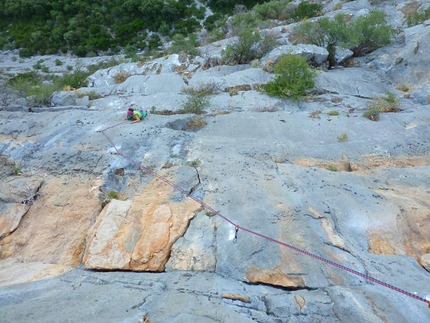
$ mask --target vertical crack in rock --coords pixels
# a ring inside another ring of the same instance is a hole
[[[214,271],[216,274],[217,270],[217,236],[217,228],[216,221],[214,225],[213,238],[213,245],[214,263]]]
[[[37,198],[41,196],[41,193],[40,195],[39,191],[43,184],[43,180],[38,186],[34,192],[28,198],[23,200],[21,203],[24,204],[34,204],[34,203],[37,199]]]
[[[196,170],[197,180],[198,180],[196,184],[190,189],[189,194],[191,195],[198,187],[201,183],[201,180],[199,172],[197,168],[197,167],[194,166],[195,172]]]

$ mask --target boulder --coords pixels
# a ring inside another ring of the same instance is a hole
[[[335,54],[335,60],[338,65],[344,62],[353,56],[353,52],[351,50],[338,47],[336,47]]]
[[[311,65],[320,66],[326,61],[328,56],[328,52],[325,48],[319,47],[315,45],[303,44],[297,45],[283,45],[278,47],[274,49],[260,60],[260,67],[264,69],[270,68],[273,64],[277,63],[281,55],[289,54],[298,55],[304,56]]]
[[[51,99],[51,106],[72,106],[77,105],[76,101],[78,98],[76,92],[72,91],[58,91],[53,94],[53,95]]]
[[[125,201],[113,200],[105,207],[88,233],[83,263],[89,269],[147,271],[163,271],[170,254],[172,246],[185,232],[198,207],[196,203],[190,200],[176,203],[169,200],[173,190],[164,184],[155,180],[145,188],[144,194],[136,195],[132,201]]]
[[[349,68],[347,69],[339,69],[327,72],[321,71],[318,75],[315,82],[318,89],[327,91],[333,93],[359,97],[362,98],[377,98],[382,96],[389,90],[389,86],[385,84],[382,78],[380,78],[374,74],[362,69],[356,68]]]

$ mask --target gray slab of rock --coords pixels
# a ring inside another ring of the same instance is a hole
[[[254,91],[240,91],[235,95],[231,96],[230,94],[226,93],[222,93],[215,96],[211,98],[211,104],[209,108],[208,107],[208,112],[216,113],[218,111],[234,112],[247,111],[273,111],[282,110],[286,109],[287,104],[283,101],[275,97],[271,97],[262,93]]]
[[[216,260],[214,251],[215,245],[215,238],[214,234],[215,224],[208,216],[201,212],[192,220],[186,234],[176,242],[172,248],[172,250],[170,258],[166,265],[166,271],[177,270],[185,270],[204,271],[215,272]]]
[[[291,54],[304,56],[308,62],[317,66],[322,65],[326,60],[328,56],[328,52],[325,48],[319,47],[315,45],[303,44],[297,45],[286,45],[280,46],[276,48],[269,53],[260,60],[260,67],[262,68],[268,65],[272,65],[276,63],[281,55]]]
[[[181,76],[174,74],[163,74],[159,75],[142,76],[138,75],[129,77],[125,82],[120,84],[114,89],[113,93],[118,94],[131,93],[139,93],[144,95],[148,95],[162,93],[180,93],[182,88],[185,84]]]
[[[51,100],[51,105],[54,106],[71,106],[76,105],[77,96],[76,92],[72,91],[60,91],[54,93]]]
[[[362,69],[352,68],[340,69],[327,72],[321,71],[315,81],[317,88],[338,94],[341,94],[367,98],[375,98],[383,96],[390,88],[385,83],[382,78],[378,79],[377,76]]]
[[[387,77],[396,83],[414,87],[421,86],[428,84],[430,72],[430,61],[428,53],[430,50],[430,26],[419,25],[404,29],[406,39],[404,47],[400,50],[398,52],[392,66],[387,73]]]

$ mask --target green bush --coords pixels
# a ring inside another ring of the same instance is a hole
[[[314,87],[315,85],[314,80],[317,74],[316,70],[308,65],[306,58],[299,55],[293,55],[290,54],[281,56],[279,62],[274,65],[274,70],[277,76],[274,80],[266,84],[263,88],[268,95],[284,98],[290,97],[294,99],[297,99],[306,95],[306,90]]]
[[[87,77],[91,74],[88,72],[83,70],[79,67],[75,67],[77,68],[71,73],[65,74],[61,77],[58,77],[54,79],[54,83],[56,87],[56,88],[61,89],[65,87],[70,87],[76,89],[77,89],[81,87],[85,87],[89,84],[88,83]]]
[[[250,62],[255,59],[262,57],[276,46],[276,42],[274,38],[269,35],[265,35],[263,38],[258,30],[249,29],[245,29],[240,31],[238,35],[238,40],[236,43],[227,45],[225,50],[222,51],[222,57],[224,61],[228,64],[246,64]]]
[[[57,89],[55,85],[42,83],[40,85],[33,87],[30,88],[27,93],[27,102],[29,107],[34,107],[49,106],[52,95]]]
[[[286,1],[271,1],[260,4],[257,4],[253,9],[254,12],[264,20],[273,19],[282,19]]]
[[[188,98],[186,101],[182,103],[180,113],[189,114],[187,113],[198,114],[203,114],[205,110],[202,110],[210,105],[210,99],[208,96],[199,94],[197,93],[193,93],[188,96]]]
[[[320,4],[316,3],[312,3],[308,1],[301,1],[300,3],[294,11],[292,15],[292,16],[296,21],[314,17],[321,15],[323,8],[324,7]]]
[[[348,141],[348,137],[347,133],[343,133],[337,137],[338,142],[344,142]]]
[[[360,16],[352,20],[349,25],[352,30],[348,36],[352,35],[356,37],[344,39],[344,43],[349,45],[348,47],[354,52],[355,56],[362,56],[390,43],[391,39],[394,34],[394,28],[386,24],[385,20],[386,14],[382,11],[373,11],[367,16]]]
[[[336,165],[330,164],[328,165],[327,165],[326,169],[330,171],[336,172],[339,171],[338,167]]]
[[[188,38],[181,34],[175,34],[173,37],[173,41],[172,46],[167,49],[167,53],[171,54],[176,53],[178,54],[183,53],[190,55],[194,55],[194,56],[198,55],[198,51],[197,48],[199,45],[197,41],[197,36],[194,34],[190,34]]]
[[[399,100],[397,96],[394,93],[390,92],[386,92],[386,94],[377,99],[372,103],[368,105],[368,110],[377,110],[377,111],[382,113],[391,112],[397,112],[400,110],[399,105]]]
[[[134,45],[129,45],[131,44],[127,45],[124,49],[124,53],[126,58],[132,58],[135,54],[136,56],[137,51],[137,47]]]
[[[117,199],[119,198],[119,194],[116,191],[112,190],[107,193],[109,194],[107,194],[110,199]]]
[[[248,12],[240,13],[236,15],[232,18],[230,23],[233,33],[237,35],[242,31],[246,29],[263,29],[268,28],[269,24],[260,18],[258,14],[257,16],[254,11],[250,11]]]
[[[379,120],[379,111],[377,110],[372,109],[365,111],[363,114],[364,117],[370,119],[368,120],[377,121]]]
[[[7,82],[7,86],[19,97],[23,98],[26,100],[29,107],[33,107],[48,106],[52,95],[57,89],[55,85],[51,83],[45,83],[43,78],[34,71],[31,72],[20,74],[12,78]]]

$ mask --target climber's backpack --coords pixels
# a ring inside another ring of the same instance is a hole
[[[147,112],[142,110],[139,110],[139,111],[141,114],[142,115],[142,119],[146,117],[147,116]]]

